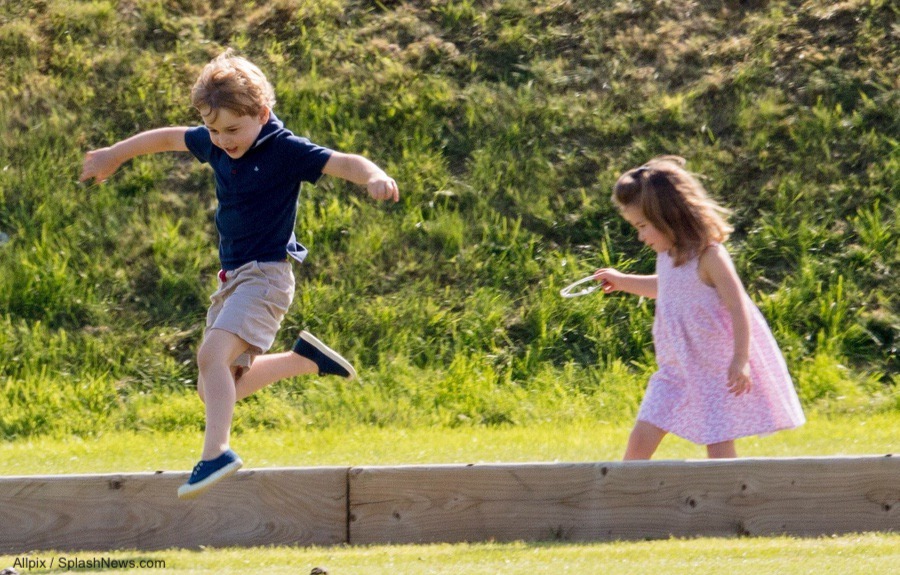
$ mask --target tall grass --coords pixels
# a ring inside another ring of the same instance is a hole
[[[227,46],[234,46],[262,66],[277,87],[277,113],[292,130],[321,144],[370,156],[399,181],[403,200],[396,206],[376,205],[351,185],[328,179],[303,190],[296,232],[312,253],[298,271],[298,293],[275,347],[285,349],[301,327],[312,330],[351,358],[363,376],[358,383],[298,378],[249,400],[248,428],[283,427],[312,421],[319,425],[511,425],[550,420],[631,418],[652,367],[652,301],[600,296],[566,303],[555,295],[560,287],[602,265],[648,273],[653,263],[607,199],[616,175],[658,153],[682,153],[715,197],[734,209],[735,235],[729,245],[749,292],[772,324],[807,409],[865,414],[900,409],[897,372],[900,164],[900,97],[895,3],[877,0],[845,2],[554,2],[548,0],[357,3],[340,0],[255,2],[26,0],[0,4],[0,230],[10,238],[0,248],[0,435],[88,434],[108,429],[198,429],[203,423],[193,392],[196,370],[193,361],[216,268],[213,183],[208,169],[179,154],[133,160],[105,185],[76,185],[83,151],[156,126],[199,123],[188,103],[188,91],[202,64]]]

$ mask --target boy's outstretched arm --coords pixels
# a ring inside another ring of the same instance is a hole
[[[110,176],[125,162],[137,156],[154,153],[173,151],[188,151],[184,138],[187,127],[166,127],[142,132],[108,147],[87,152],[84,159],[82,172],[78,181],[84,182],[93,179],[98,182],[103,182]]]
[[[399,201],[399,190],[396,182],[374,163],[362,156],[337,152],[333,152],[323,169],[323,174],[334,176],[361,185],[365,185],[370,196],[377,200],[388,200]]]

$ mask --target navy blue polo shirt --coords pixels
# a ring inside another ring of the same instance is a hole
[[[289,255],[302,262],[307,253],[306,248],[298,243],[294,233],[297,211],[297,203],[302,182],[314,183],[321,177],[323,169],[333,151],[311,143],[308,139],[296,136],[271,113],[269,120],[263,127],[255,143],[241,158],[232,159],[221,149],[212,144],[208,129],[204,126],[189,128],[185,135],[185,142],[189,150],[199,161],[210,164],[215,175],[218,204],[215,220],[219,236],[219,253],[222,269],[231,270],[251,261],[280,261]]]

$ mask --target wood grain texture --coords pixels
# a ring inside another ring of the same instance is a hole
[[[602,540],[660,538],[675,536],[718,536],[786,534],[806,536],[863,531],[900,531],[900,459],[893,457],[865,457],[861,458],[745,459],[727,461],[645,462],[578,464],[520,464],[383,467],[359,467],[350,470],[350,539],[354,544],[537,540],[597,541]]]
[[[190,548],[205,546],[296,545],[326,545],[346,543],[346,486],[347,468],[313,468],[309,469],[273,469],[240,471],[195,500],[177,500],[176,490],[188,477],[187,473],[83,475],[44,477],[0,477],[0,552],[15,553],[37,550],[88,550]]]
[[[181,502],[174,494],[188,473],[81,475],[45,477],[0,477],[0,553],[17,553],[42,550],[88,550],[190,548],[205,546],[312,545],[528,540],[596,541],[684,537],[786,534],[808,536],[870,531],[900,532],[900,458],[885,456],[840,458],[746,459],[720,461],[667,461],[599,463],[546,463],[303,468],[243,470],[195,500]]]

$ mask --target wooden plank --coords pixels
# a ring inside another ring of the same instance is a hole
[[[305,545],[534,540],[570,540],[591,541],[696,536],[763,535],[783,533],[806,536],[865,531],[900,531],[900,457],[872,457],[849,458],[745,459],[726,461],[672,461],[613,463],[548,463],[244,470],[194,501],[179,501],[174,494],[188,473],[79,475],[48,477],[0,477],[0,553],[46,550],[87,550],[189,548],[206,546]]]
[[[664,538],[672,536],[715,536],[789,534],[807,536],[866,531],[900,531],[900,457],[870,457],[845,458],[747,459],[720,461],[663,461],[615,463],[459,465],[351,468],[349,476],[349,539],[353,544],[536,540],[599,540]]]
[[[195,500],[177,500],[176,488],[188,478],[187,473],[77,475],[46,477],[0,477],[0,552],[13,553],[40,550],[88,550],[190,548],[205,546],[299,545],[326,545],[346,543],[347,467],[326,468],[242,470]]]
[[[349,539],[353,544],[451,542],[497,540],[591,539],[588,531],[594,522],[593,501],[596,488],[602,479],[600,466],[589,464],[534,464],[456,465],[352,468],[349,475],[350,504]]]

